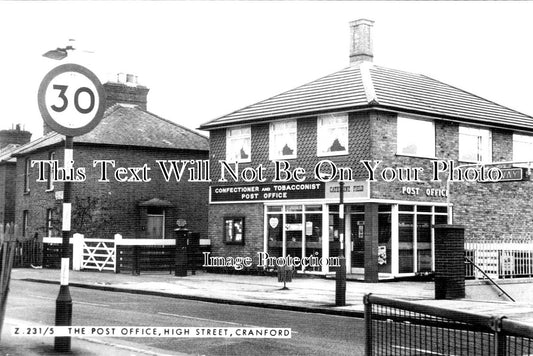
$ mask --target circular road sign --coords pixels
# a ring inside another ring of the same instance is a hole
[[[44,78],[39,86],[38,95],[39,110],[46,124],[55,131],[66,136],[79,136],[89,132],[101,121],[105,110],[105,93],[102,85],[96,75],[86,68],[76,64],[63,64],[51,70]]]

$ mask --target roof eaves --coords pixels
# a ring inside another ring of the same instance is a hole
[[[37,139],[19,147],[13,152],[12,156],[15,157],[21,156],[30,153],[34,151],[33,147],[49,139],[51,139],[59,135],[59,134],[55,132],[51,132]],[[53,146],[57,144],[56,142],[44,146],[39,148]]]

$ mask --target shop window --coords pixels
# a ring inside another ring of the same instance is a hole
[[[251,130],[250,126],[242,126],[234,128],[227,128],[226,151],[226,160],[229,162],[251,162]]]
[[[52,176],[52,165],[50,164],[48,165],[47,174],[47,190],[50,191],[54,190],[54,186]],[[56,159],[56,155],[55,152],[50,152],[48,156],[48,160],[51,161]]]
[[[272,122],[270,125],[270,160],[281,159],[287,159],[296,158],[297,154],[296,150],[297,148],[297,125],[296,120],[287,120],[289,121]]]
[[[24,192],[26,193],[30,191],[30,159],[28,158],[25,159],[24,178]]]
[[[244,217],[224,217],[224,242],[227,244],[244,244]]]
[[[348,154],[348,114],[330,114],[326,115],[318,116],[317,127],[317,156],[327,156]]]
[[[435,130],[433,121],[414,119],[401,116],[398,116],[397,123],[397,153],[401,155],[409,155],[422,157],[435,158]]]
[[[533,136],[517,134],[515,133],[513,136],[513,161],[518,162],[529,162],[529,161],[533,162]],[[530,164],[526,163],[522,163],[520,164],[516,164],[517,167],[530,167]]]
[[[459,126],[459,161],[466,162],[481,162],[486,163],[492,161],[492,142],[491,131],[487,129],[476,128],[461,126]]]

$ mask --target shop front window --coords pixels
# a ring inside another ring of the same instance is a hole
[[[391,246],[392,233],[391,222],[391,205],[379,205],[378,208],[378,271],[384,273],[391,273],[391,259],[392,255]]]
[[[301,258],[311,256],[320,258],[322,255],[322,209],[321,205],[287,205],[283,206],[266,206],[267,240],[268,251],[269,256],[276,257],[288,256]],[[320,266],[316,267],[308,267],[302,266],[297,269],[306,270],[320,270]]]

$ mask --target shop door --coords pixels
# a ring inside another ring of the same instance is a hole
[[[350,225],[351,229],[351,268],[364,268],[364,213],[359,212],[357,213],[352,213]]]

